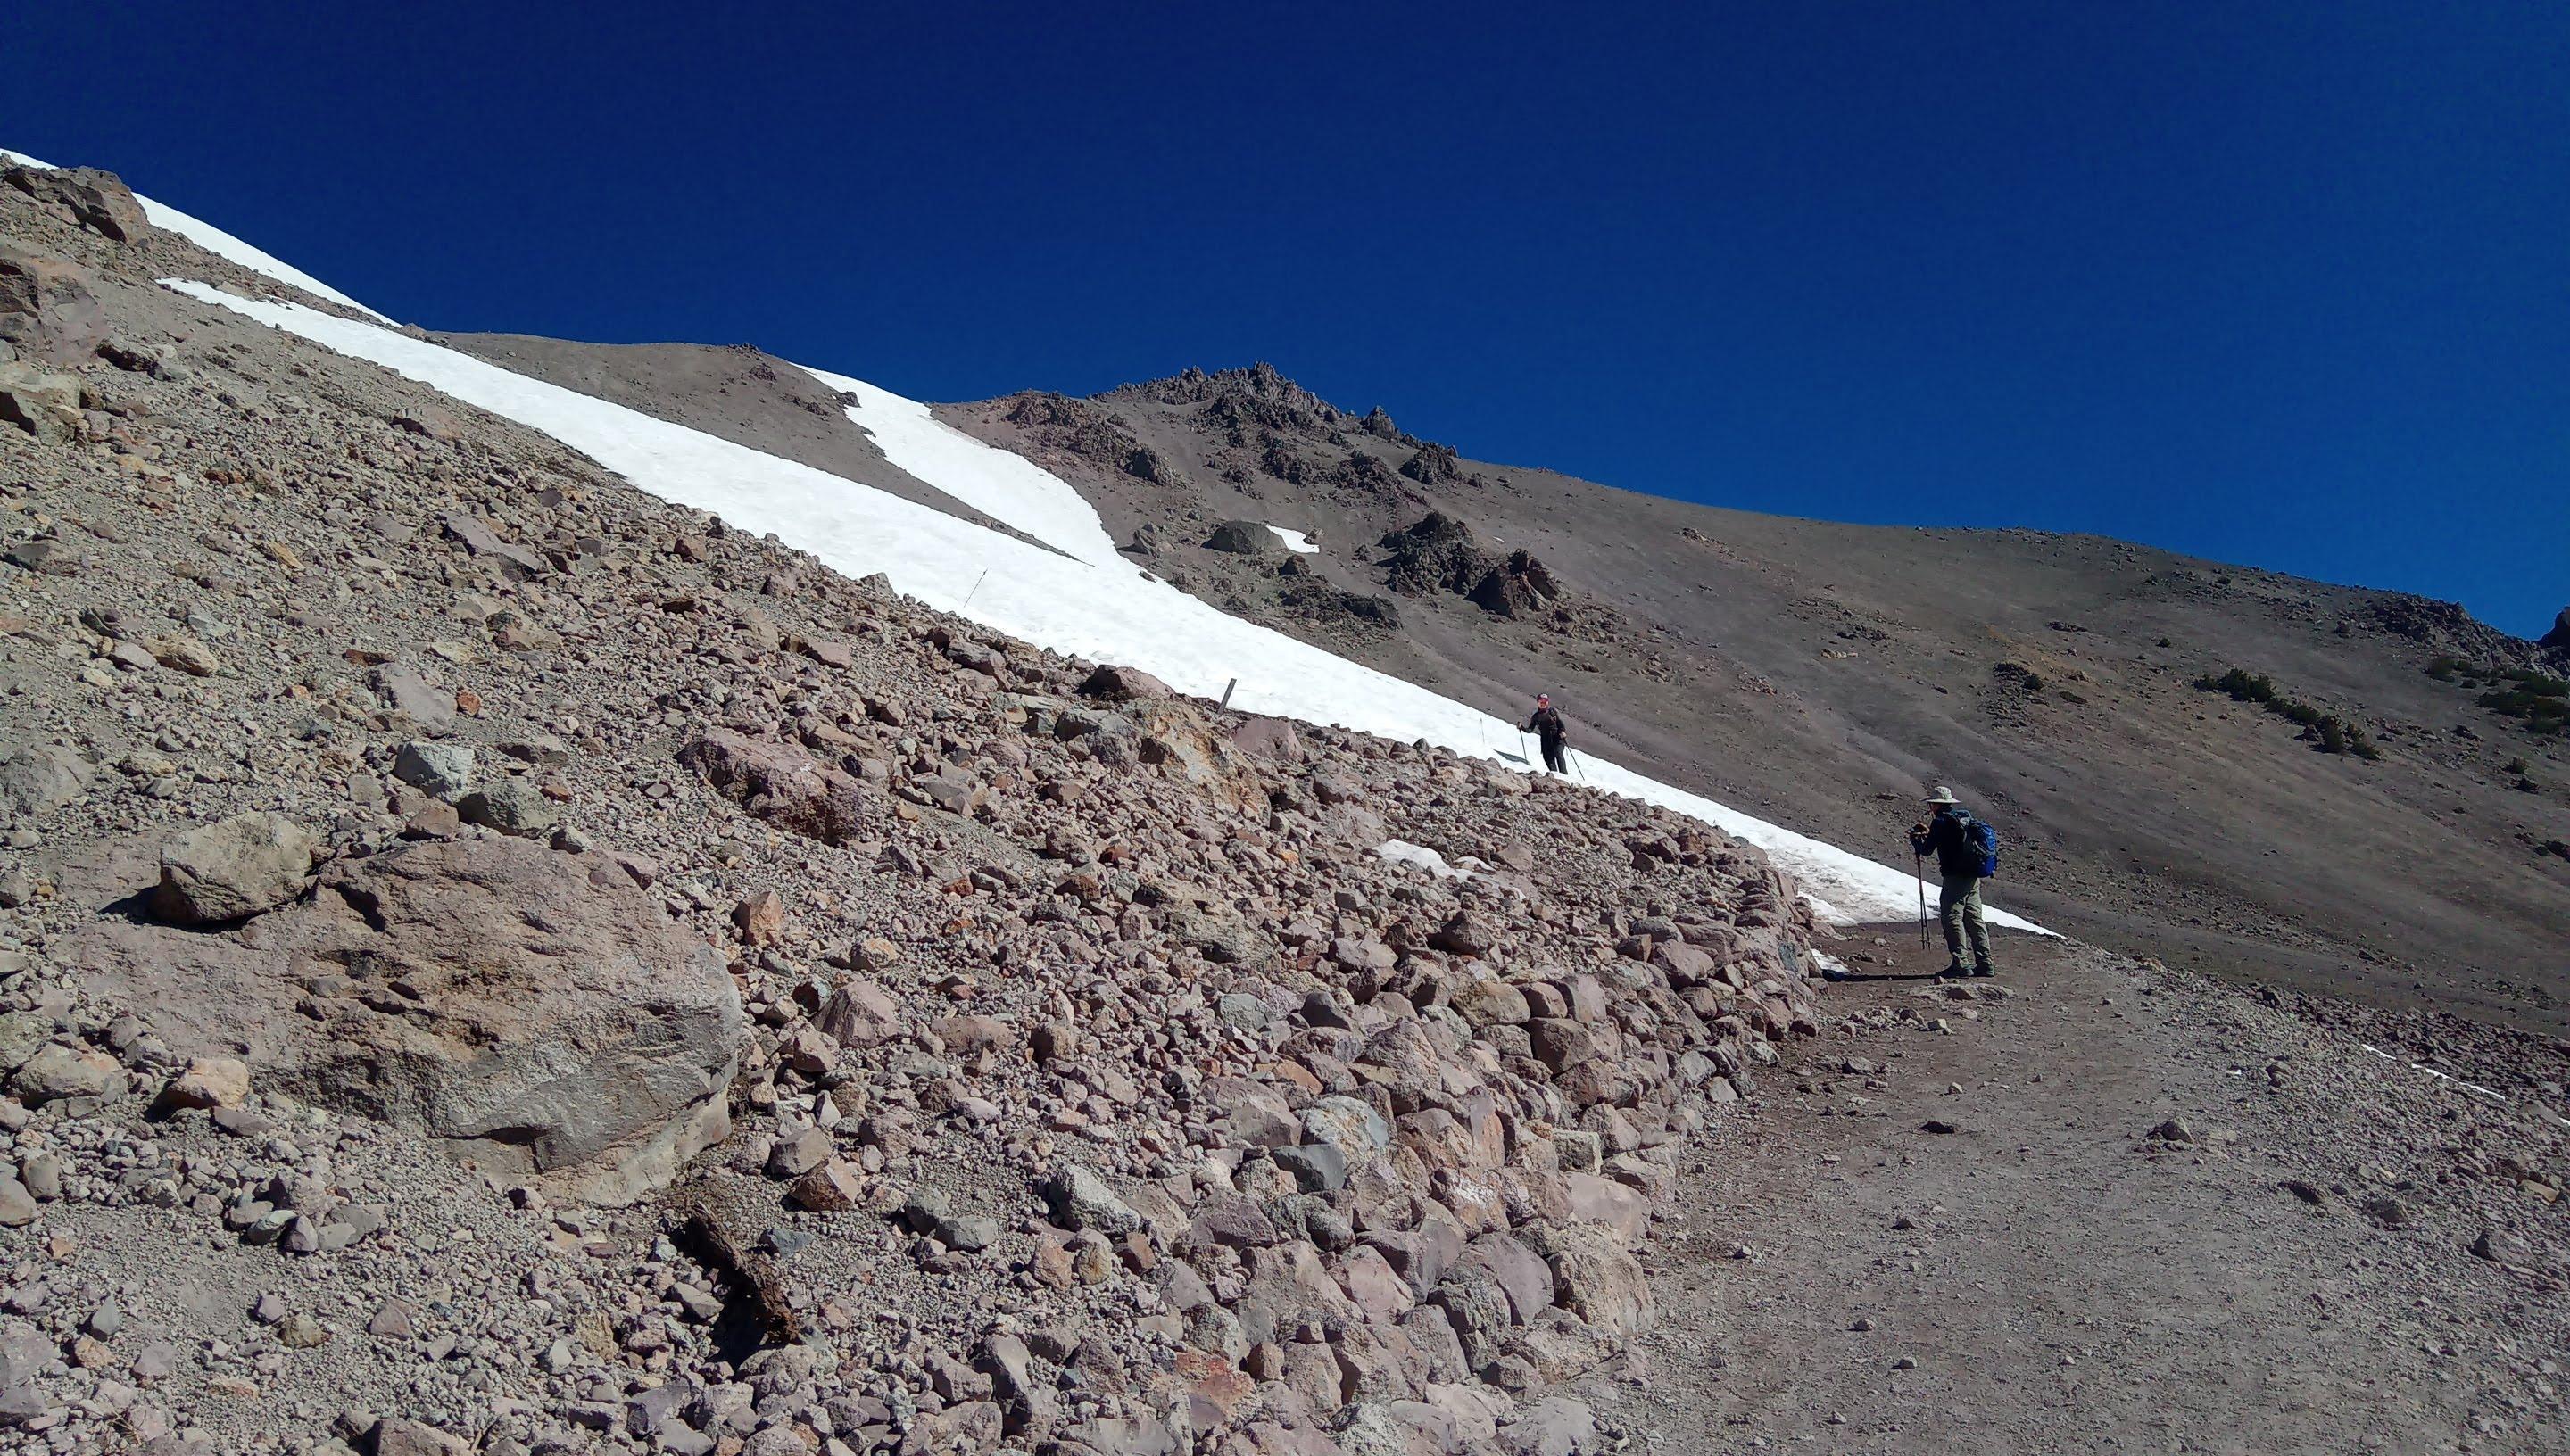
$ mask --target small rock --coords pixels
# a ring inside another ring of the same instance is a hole
[[[427,741],[415,741],[402,745],[393,765],[394,777],[442,800],[451,800],[471,791],[477,781],[474,750],[459,745]]]
[[[457,813],[465,822],[489,828],[518,839],[543,839],[552,833],[561,818],[558,808],[530,781],[513,777],[466,796],[456,803]]]
[[[2522,1266],[2527,1262],[2528,1250],[2523,1241],[2504,1231],[2486,1226],[2478,1234],[2469,1247],[2470,1253],[2479,1258],[2499,1265]]]
[[[246,1101],[250,1092],[250,1072],[246,1064],[238,1059],[225,1057],[197,1058],[164,1092],[164,1101],[171,1106],[198,1109],[237,1106]]]
[[[32,1223],[38,1217],[38,1205],[27,1189],[15,1178],[0,1176],[0,1227],[19,1228]]]

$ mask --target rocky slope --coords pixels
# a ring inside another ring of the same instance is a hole
[[[1594,1448],[1584,1408],[1544,1392],[1624,1347],[1655,1315],[1634,1252],[1672,1196],[1677,1148],[1716,1125],[1815,1018],[1810,916],[1762,856],[1690,822],[1428,749],[1226,714],[1125,673],[1000,640],[630,489],[545,439],[152,284],[173,270],[273,293],[158,231],[122,236],[57,197],[0,188],[11,294],[0,581],[0,1442],[6,1449],[877,1451],[1275,1452]]]
[[[1533,470],[1477,462],[1401,431],[1385,413],[1341,410],[1262,366],[1132,385],[1086,400],[1031,395],[940,408],[949,423],[1033,458],[1080,488],[1136,558],[1205,599],[1490,710],[1522,718],[1534,691],[1550,691],[1595,753],[1826,839],[1898,861],[1921,785],[1950,782],[2010,837],[2001,901],[2053,925],[2138,954],[2389,1004],[2434,1006],[2559,1033],[2570,1021],[2570,645],[2508,638],[2444,603],[2294,578],[2091,538],[1845,526],[1694,507]],[[1224,549],[1217,529],[1243,519],[1306,533],[1323,547],[1310,555]],[[2234,671],[2270,682],[2272,698],[2245,702],[2199,684]]]
[[[1208,603],[1508,718],[1544,689],[1566,708],[1584,749],[1757,815],[1898,862],[1921,785],[1949,781],[2005,828],[2010,844],[2002,903],[2100,942],[2213,971],[2397,1006],[2433,1006],[2559,1033],[2570,1021],[2570,987],[2555,948],[2570,936],[2570,762],[2563,758],[2570,647],[2507,638],[2443,602],[2318,583],[2090,538],[1842,526],[1721,511],[1614,490],[1546,472],[1479,463],[1402,431],[1385,413],[1342,411],[1263,366],[1131,385],[1088,400],[1035,393],[939,409],[946,422],[1028,457],[1079,489],[1133,559]],[[927,500],[855,426],[795,410],[809,378],[780,363],[772,391],[734,351],[440,335],[439,342],[723,438]],[[2268,694],[2245,701],[2205,685],[2236,674]],[[1296,551],[1270,526],[1307,536],[1319,549]]]

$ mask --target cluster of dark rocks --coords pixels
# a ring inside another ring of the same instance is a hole
[[[1543,563],[1522,547],[1502,556],[1484,547],[1466,523],[1440,512],[1432,512],[1409,527],[1386,534],[1381,540],[1387,583],[1394,591],[1416,596],[1441,592],[1462,595],[1488,612],[1506,617],[1541,617],[1549,614],[1565,593]]]

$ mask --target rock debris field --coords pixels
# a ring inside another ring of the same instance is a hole
[[[1657,1409],[1633,1385],[1706,1351],[1693,1231],[1724,1218],[1792,1244],[1809,1208],[1704,1201],[1797,1198],[1793,1120],[1867,1075],[1850,1037],[1985,1054],[1977,999],[1863,1012],[1820,954],[1872,955],[1822,929],[1762,854],[1688,819],[1422,747],[1219,711],[1130,670],[1037,652],[636,492],[545,438],[157,286],[174,273],[265,295],[280,288],[147,225],[112,176],[16,170],[0,183],[0,1451],[894,1453],[1545,1453],[1717,1449],[1750,1439],[1685,1379]],[[2413,1078],[2433,1104],[2370,1185],[2311,1164],[2312,1202],[2442,1239],[2403,1296],[2469,1312],[2468,1346],[2515,1338],[2510,1401],[2432,1405],[2454,1441],[2554,1436],[2563,1262],[2558,1047],[2418,1021],[2392,1031],[2452,1048],[2503,1103]],[[2258,1013],[2337,1055],[2382,1030],[2301,1001]],[[2154,1153],[2199,1146],[2211,1132],[2136,1103],[2123,1130]],[[2446,1298],[2454,1269],[2506,1283],[2507,1297]]]

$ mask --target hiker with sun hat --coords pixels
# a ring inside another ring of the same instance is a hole
[[[1916,855],[1935,854],[1940,874],[1939,913],[1950,961],[1939,974],[1947,976],[1989,976],[1993,974],[1982,903],[1979,894],[1980,882],[1996,872],[1997,843],[1994,831],[1963,808],[1948,788],[1939,784],[1926,802],[1935,810],[1930,821],[1913,826],[1910,837]],[[1968,967],[1964,960],[1967,943],[1971,958]]]

